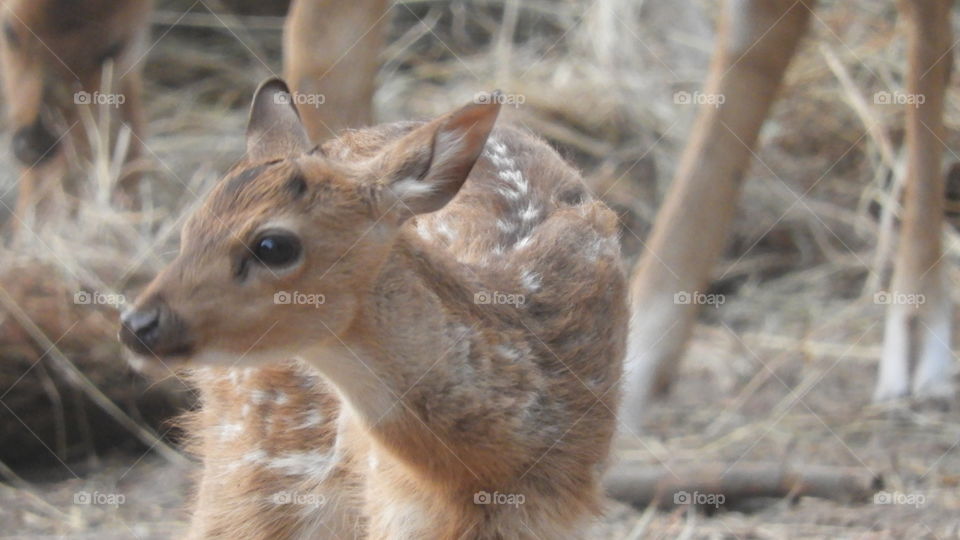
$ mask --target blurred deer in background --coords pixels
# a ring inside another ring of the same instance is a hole
[[[121,174],[113,196],[124,208],[136,207],[140,175],[135,160],[141,156],[144,122],[141,92],[152,0],[1,0],[3,33],[0,43],[0,64],[14,156],[21,165],[18,200],[10,223],[15,227],[34,213],[35,208],[62,197],[70,165],[68,147],[75,146],[73,154],[89,155],[92,145],[78,109],[105,106],[117,112],[111,126],[109,141],[117,141],[120,128],[126,125],[132,133],[121,157],[129,165]],[[384,42],[387,6],[385,0],[365,0],[347,3],[324,0],[293,0],[286,23],[284,41],[285,56],[284,69],[297,94],[323,95],[323,106],[297,103],[313,141],[324,140],[346,127],[357,127],[372,123],[372,101],[379,54]],[[112,64],[111,80],[104,80],[104,67]],[[365,29],[358,37],[356,29]]]
[[[0,20],[3,30],[0,40],[0,61],[9,127],[13,133],[12,151],[20,166],[19,194],[11,225],[16,226],[33,215],[36,207],[62,197],[69,170],[68,155],[70,150],[88,154],[94,142],[88,138],[79,108],[110,107],[120,116],[111,127],[111,141],[116,141],[121,124],[128,126],[132,134],[123,156],[129,162],[141,155],[140,138],[143,128],[141,97],[141,59],[146,50],[151,0],[88,0],[73,2],[58,0],[3,0]],[[125,171],[119,180],[116,193],[124,203],[132,205],[138,176],[134,171]],[[104,69],[109,63],[112,70],[107,81]]]
[[[345,2],[338,0],[293,0],[286,23],[284,41],[284,75],[295,93],[324,95],[323,107],[299,106],[298,108],[309,136],[315,142],[326,140],[344,129],[370,125],[373,121],[372,107],[376,75],[379,68],[379,55],[385,44],[388,6],[386,0],[364,0]]]
[[[726,97],[723,105],[702,107],[689,142],[679,164],[677,174],[656,221],[646,252],[631,280],[632,313],[627,360],[628,379],[624,413],[626,421],[638,429],[649,395],[665,392],[676,375],[681,354],[696,321],[698,305],[673,301],[675,292],[703,291],[724,245],[735,212],[739,189],[759,132],[808,23],[812,3],[789,0],[727,1],[705,92]],[[952,65],[951,0],[900,0],[899,6],[908,26],[908,75],[906,93],[925,96],[919,106],[906,106],[908,163],[899,246],[890,291],[898,295],[921,295],[926,301],[919,306],[891,303],[887,313],[883,352],[875,394],[877,401],[906,396],[947,397],[954,393],[950,380],[952,311],[942,259],[944,177],[941,168],[944,96]]]
[[[257,92],[251,112],[246,159],[223,179],[184,228],[181,252],[122,317],[121,340],[136,353],[197,366],[254,365],[249,371],[204,369],[197,376],[206,401],[193,423],[205,464],[193,531],[195,537],[252,538],[354,536],[361,527],[373,538],[577,538],[600,508],[600,481],[614,430],[628,314],[616,215],[589,195],[579,175],[548,146],[525,132],[495,125],[499,104],[471,104],[427,123],[404,122],[344,133],[318,147],[310,141],[282,82],[271,79]],[[277,359],[300,357],[305,365],[276,366]]]

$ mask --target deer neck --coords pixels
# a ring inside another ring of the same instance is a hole
[[[389,447],[424,456],[436,454],[437,437],[444,438],[442,422],[435,422],[446,413],[419,399],[434,390],[470,384],[470,370],[457,368],[466,364],[474,330],[457,319],[459,299],[442,297],[446,292],[437,288],[456,288],[456,278],[451,269],[401,237],[380,269],[367,297],[361,300],[356,317],[348,329],[318,350],[311,351],[303,357],[328,378],[351,413],[378,438]]]

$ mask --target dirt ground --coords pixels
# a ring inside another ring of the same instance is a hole
[[[707,514],[680,507],[665,510],[635,509],[612,501],[591,538],[854,539],[960,539],[960,403],[869,403],[882,339],[883,310],[866,283],[890,270],[872,260],[879,233],[875,210],[886,184],[877,143],[868,136],[817,44],[835,53],[863,96],[901,84],[902,47],[892,2],[854,2],[824,1],[766,130],[742,200],[731,244],[711,291],[724,301],[704,312],[671,395],[651,406],[643,433],[623,435],[615,459],[671,470],[702,462],[835,466],[883,477],[884,487],[875,500],[849,504],[814,498],[756,500]],[[581,168],[593,189],[624,209],[626,253],[637,253],[673,171],[696,109],[674,104],[673,92],[700,88],[711,49],[716,1],[660,2],[598,1],[618,15],[612,19],[591,12],[589,1],[523,2],[512,49],[493,47],[506,2],[448,3],[411,0],[398,3],[376,101],[378,117],[385,121],[434,115],[467,101],[479,90],[499,87],[526,97],[525,105],[506,111],[507,118],[543,135]],[[229,31],[217,25],[243,22],[205,18],[207,3],[161,1],[147,71],[151,206],[139,222],[95,207],[80,210],[80,225],[67,221],[15,255],[43,260],[73,272],[109,276],[136,259],[138,274],[149,276],[175,250],[180,219],[242,151],[246,103],[258,80],[279,69],[280,18],[258,17],[256,30]],[[141,450],[87,453],[85,458],[44,468],[22,467],[0,484],[0,538],[180,538],[186,526],[191,470]],[[955,84],[947,101],[948,155],[959,146],[960,118]],[[871,108],[893,142],[900,145],[900,111]],[[951,284],[959,282],[960,243],[954,226],[946,235]],[[11,156],[0,153],[0,186],[10,207],[15,173]],[[177,18],[189,6],[198,17]],[[104,248],[102,238],[121,239]],[[119,234],[136,228],[138,237]]]

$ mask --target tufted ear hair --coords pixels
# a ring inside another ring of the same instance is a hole
[[[263,82],[255,92],[250,112],[246,135],[248,157],[252,161],[264,161],[295,156],[310,150],[312,146],[295,106],[289,88],[282,79],[272,78]]]
[[[380,202],[380,211],[394,215],[395,221],[400,222],[414,215],[439,210],[458,193],[480,155],[493,128],[500,109],[499,100],[491,99],[481,103],[470,104],[421,126],[386,148],[376,159],[376,173],[385,193]]]

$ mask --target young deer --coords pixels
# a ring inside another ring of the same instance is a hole
[[[69,167],[66,148],[71,146],[86,153],[91,145],[81,121],[79,107],[116,106],[118,121],[111,126],[111,141],[116,141],[121,124],[126,124],[133,133],[124,157],[129,162],[139,157],[143,122],[141,100],[141,59],[145,51],[151,0],[87,0],[72,2],[60,0],[3,0],[0,18],[3,31],[0,40],[0,57],[8,119],[13,132],[12,151],[20,166],[19,195],[12,222],[15,226],[30,215],[34,208],[60,196],[62,182],[67,179]],[[117,187],[116,197],[128,205],[133,203],[138,174],[128,170]],[[104,80],[104,65],[113,62],[112,81]]]
[[[790,0],[748,0],[727,2],[705,92],[726,97],[721,106],[703,107],[677,170],[677,176],[657,218],[645,255],[631,278],[631,305],[639,307],[632,312],[627,360],[628,380],[624,411],[625,420],[639,429],[648,396],[668,389],[696,319],[698,305],[676,303],[673,295],[679,291],[703,291],[722,249],[734,215],[740,185],[758,135],[801,37],[805,31],[813,3]],[[950,379],[952,307],[947,289],[942,247],[944,181],[942,169],[944,96],[952,65],[951,0],[900,0],[900,8],[909,26],[907,93],[925,96],[918,106],[906,106],[908,163],[901,234],[890,291],[898,295],[922,295],[926,302],[918,306],[893,303],[888,307],[883,352],[874,397],[879,400],[908,396],[947,397],[954,393]]]
[[[193,537],[550,538],[576,538],[600,508],[600,482],[614,429],[627,319],[626,292],[614,214],[588,194],[579,175],[545,144],[520,130],[494,126],[500,105],[475,103],[427,123],[398,123],[347,133],[318,147],[311,145],[295,109],[284,104],[288,89],[277,79],[260,87],[252,105],[246,160],[224,178],[184,228],[181,252],[122,317],[121,340],[136,353],[195,366],[256,366],[245,369],[210,367],[196,371],[204,405],[192,420],[197,447],[206,461],[192,531]],[[288,357],[303,363],[278,364]]]

